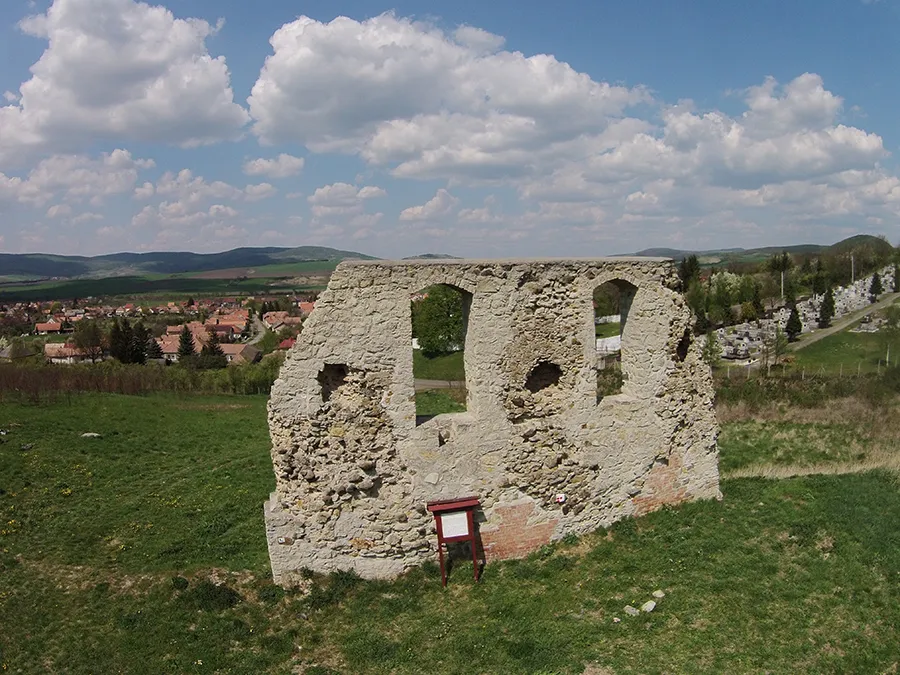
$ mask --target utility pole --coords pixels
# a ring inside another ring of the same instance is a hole
[[[851,284],[855,282],[855,263],[854,256],[851,252],[850,258],[851,256]]]

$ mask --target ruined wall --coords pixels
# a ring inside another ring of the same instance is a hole
[[[425,510],[426,501],[475,495],[481,499],[480,532],[486,559],[517,557],[570,533],[581,534],[668,503],[718,496],[717,433],[711,376],[688,332],[691,313],[676,288],[677,276],[670,261],[643,257],[582,260],[346,262],[336,269],[284,365],[268,406],[276,489],[265,506],[269,550],[276,582],[289,585],[302,567],[318,571],[352,568],[365,577],[388,577],[434,557],[433,518]],[[467,412],[439,416],[416,426],[412,364],[410,294],[440,282],[470,293],[464,360],[468,391]],[[598,399],[592,296],[597,285],[615,280],[626,292],[622,340],[623,392]],[[568,497],[563,505],[553,499],[561,492]]]

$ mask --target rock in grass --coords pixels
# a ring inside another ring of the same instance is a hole
[[[21,445],[20,450],[22,451],[26,451],[30,450],[34,447],[32,443],[27,443],[29,444],[25,444]]]
[[[649,613],[653,611],[656,606],[656,601],[650,600],[641,605],[641,611]]]
[[[636,608],[630,605],[628,605],[624,607],[624,612],[630,616],[635,616],[639,615],[640,611]]]
[[[81,434],[82,439],[83,438],[102,438],[101,434],[93,432],[88,432]]]
[[[661,590],[655,590],[652,594],[653,597],[657,599],[661,599],[665,597],[665,593]]]

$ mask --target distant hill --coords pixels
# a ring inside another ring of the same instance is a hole
[[[459,257],[447,254],[439,253],[426,253],[419,255],[409,256],[402,258],[403,260],[434,259],[460,259]]]
[[[888,254],[894,252],[894,247],[887,241],[879,237],[864,234],[854,236],[831,245],[802,244],[779,247],[772,246],[750,249],[734,248],[711,250],[683,250],[667,248],[648,248],[631,255],[641,257],[667,257],[676,260],[681,260],[691,255],[696,255],[704,263],[709,264],[735,262],[751,262],[765,259],[776,253],[787,252],[793,255],[837,254],[846,253],[866,247],[870,247],[876,251]]]
[[[184,252],[120,253],[92,257],[37,254],[0,254],[0,276],[39,279],[54,278],[77,279],[154,274],[165,275],[233,268],[252,268],[266,265],[316,261],[338,261],[346,259],[372,259],[372,256],[354,252],[315,246],[304,246],[293,248],[275,247],[239,248],[219,253],[203,254]]]

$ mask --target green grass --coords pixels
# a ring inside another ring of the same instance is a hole
[[[595,334],[596,338],[605,338],[619,335],[621,331],[620,327],[620,323],[608,323],[606,324],[595,324]]]
[[[846,375],[877,372],[879,359],[883,369],[886,350],[882,335],[875,333],[852,333],[848,328],[800,349],[793,353],[793,370],[804,370],[810,373],[838,374],[842,371]],[[900,343],[894,350],[900,358]]]
[[[851,424],[828,424],[749,420],[725,425],[719,438],[720,460],[720,470],[727,472],[757,464],[788,465],[806,467],[823,463],[861,461],[866,458],[866,451],[872,442]]]
[[[148,298],[164,298],[173,299],[173,295],[179,299],[190,295],[197,297],[208,295],[230,295],[287,292],[285,290],[317,290],[321,287],[298,287],[288,284],[288,279],[260,277],[249,279],[208,279],[180,276],[145,275],[44,282],[4,286],[0,287],[0,301],[24,301],[95,297],[120,298],[139,303]]]
[[[0,402],[0,428],[9,430],[0,449],[0,667],[12,672],[455,673],[581,673],[590,662],[617,673],[692,672],[844,673],[889,671],[900,658],[895,632],[900,616],[900,498],[896,476],[883,472],[780,480],[742,479],[723,483],[724,500],[688,504],[617,524],[609,531],[559,543],[522,560],[488,565],[476,586],[465,563],[452,569],[449,588],[442,590],[435,564],[416,570],[395,582],[363,582],[346,573],[315,581],[311,594],[285,593],[270,583],[261,506],[273,484],[263,397],[184,398],[89,395],[40,406]],[[762,446],[767,429],[727,425],[724,457],[755,434]],[[653,613],[629,618],[621,608],[647,600],[656,588],[667,593]],[[102,439],[80,439],[85,430],[103,433]]]
[[[454,381],[464,381],[465,377],[463,361],[465,352],[454,352],[449,354],[427,357],[419,350],[413,350],[413,367],[414,377],[418,379]]]
[[[436,389],[416,392],[416,415],[431,417],[440,414],[462,412],[466,411],[465,402],[465,389],[444,390]]]

